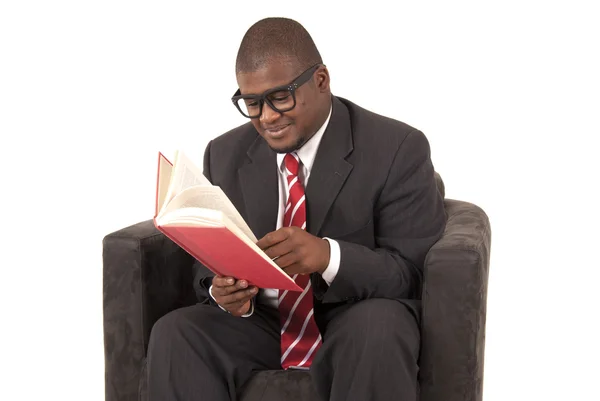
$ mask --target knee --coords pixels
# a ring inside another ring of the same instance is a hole
[[[382,299],[370,299],[359,302],[346,312],[344,322],[344,334],[350,338],[349,344],[355,345],[359,344],[375,353],[375,349],[384,356],[393,348],[408,354],[417,355],[419,350],[420,334],[416,319],[404,304],[394,300]]]
[[[149,353],[158,346],[162,347],[167,346],[168,348],[171,344],[187,337],[195,330],[194,321],[196,325],[202,318],[204,308],[197,308],[205,305],[195,305],[197,306],[188,307],[175,310],[158,319],[152,328],[148,348]]]

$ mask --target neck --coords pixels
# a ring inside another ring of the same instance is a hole
[[[318,116],[316,120],[317,122],[315,127],[313,127],[312,133],[308,139],[307,137],[307,141],[309,139],[316,134],[316,133],[321,127],[325,122],[328,116],[331,109],[332,104],[331,93],[324,102],[325,103],[320,109]]]

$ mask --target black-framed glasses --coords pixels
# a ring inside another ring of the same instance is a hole
[[[272,88],[259,95],[252,94],[242,95],[239,88],[231,99],[234,104],[241,114],[248,118],[258,118],[262,113],[263,106],[265,102],[275,111],[281,113],[292,110],[296,105],[296,100],[295,91],[310,79],[314,73],[322,64],[316,64],[305,71],[289,84]]]

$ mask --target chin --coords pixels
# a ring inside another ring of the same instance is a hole
[[[269,144],[269,146],[274,152],[282,154],[292,153],[298,149],[298,147],[294,146],[285,146]]]
[[[299,149],[305,142],[304,138],[299,137],[294,139],[289,140],[275,141],[267,141],[267,143],[272,150],[277,153],[285,154],[287,153],[291,153]]]

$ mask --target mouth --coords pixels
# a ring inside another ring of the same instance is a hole
[[[279,139],[285,136],[288,131],[290,124],[284,124],[286,125],[281,125],[269,128],[264,130],[264,133],[269,137],[273,139]]]

